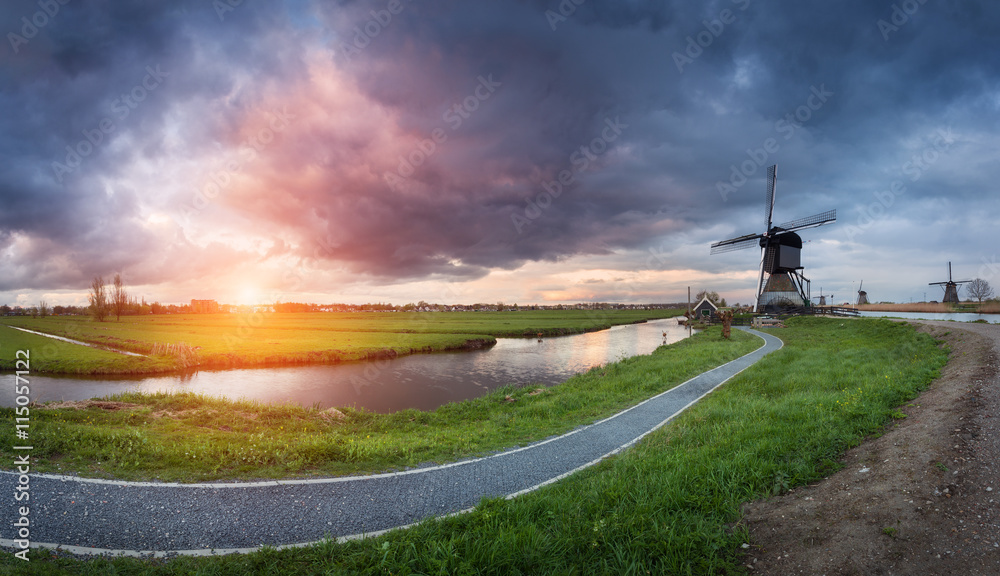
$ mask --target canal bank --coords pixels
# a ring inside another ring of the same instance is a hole
[[[292,403],[323,408],[352,406],[374,412],[387,413],[406,409],[431,410],[445,404],[474,398],[507,385],[522,386],[533,384],[555,385],[578,373],[628,357],[650,353],[659,346],[682,340],[689,332],[672,318],[617,326],[604,330],[573,335],[542,338],[499,338],[496,345],[485,349],[383,358],[361,362],[270,368],[189,371],[185,373],[144,377],[35,375],[33,388],[33,402],[84,400],[129,392],[154,393],[188,392],[235,400],[248,400],[267,403]],[[13,391],[0,387],[0,406],[13,406]]]

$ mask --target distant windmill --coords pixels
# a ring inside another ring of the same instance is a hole
[[[867,297],[867,293],[863,289],[863,280],[861,280],[857,294],[858,296],[856,305],[861,306],[859,305],[869,304]]]
[[[819,297],[819,301],[818,305],[823,306],[827,305],[826,298],[828,297],[833,301],[834,296],[832,293],[828,295],[824,295],[821,287]]]
[[[929,283],[929,285],[943,285],[945,292],[942,302],[947,303],[959,303],[958,291],[961,284],[971,282],[970,280],[958,281],[953,281],[952,276],[952,270],[951,263],[949,260],[948,265],[949,280],[945,282],[939,282]]]
[[[800,255],[803,241],[796,231],[823,225],[836,220],[836,209],[807,217],[787,222],[777,226],[772,225],[776,183],[776,164],[768,168],[765,202],[765,228],[763,233],[745,235],[711,244],[711,255],[759,246],[761,250],[760,271],[756,289],[754,311],[758,312],[768,307],[804,306],[809,301],[808,292],[809,281],[801,273]]]

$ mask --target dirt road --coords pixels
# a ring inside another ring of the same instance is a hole
[[[744,560],[751,574],[868,575],[1000,575],[1000,499],[998,415],[1000,411],[1000,325],[921,321],[919,329],[950,345],[951,357],[940,377],[919,398],[900,409],[908,416],[844,456],[844,469],[821,482],[745,507],[745,520],[750,530],[752,544]]]

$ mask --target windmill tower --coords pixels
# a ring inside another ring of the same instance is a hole
[[[823,295],[823,291],[821,287],[819,297],[819,301],[818,305],[821,306],[826,306],[827,304],[826,298],[829,297],[832,301],[834,297],[832,293],[828,295]]]
[[[859,305],[869,304],[867,296],[867,292],[863,290],[863,280],[861,280],[857,294],[858,294],[856,305],[861,306]]]
[[[970,282],[970,280],[958,281],[954,281],[952,278],[952,270],[951,263],[949,260],[948,265],[949,280],[945,282],[939,282],[929,283],[929,285],[943,285],[945,292],[942,302],[947,303],[958,303],[959,301],[958,293],[961,284]]]
[[[754,312],[759,312],[769,308],[808,306],[809,299],[808,290],[809,280],[803,276],[800,260],[802,241],[797,231],[823,225],[836,220],[836,209],[811,216],[787,222],[777,226],[772,224],[776,184],[776,164],[768,168],[765,201],[765,227],[763,233],[746,235],[717,242],[711,245],[711,255],[759,246],[761,250],[760,271],[756,288]]]

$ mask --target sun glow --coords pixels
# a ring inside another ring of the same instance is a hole
[[[237,295],[237,300],[236,304],[241,305],[252,305],[259,304],[260,296],[258,289],[254,286],[244,286]]]

